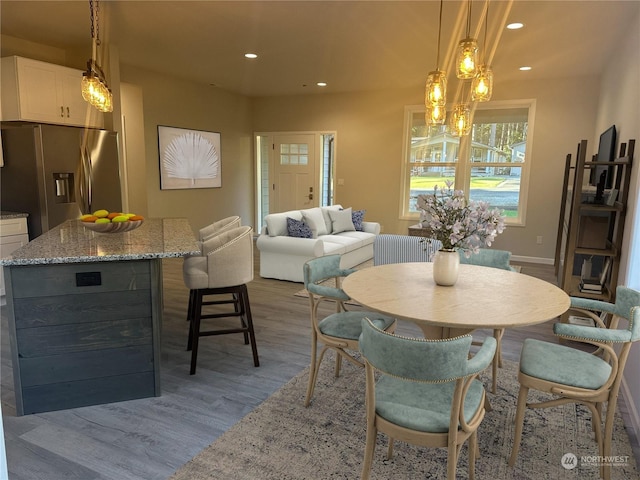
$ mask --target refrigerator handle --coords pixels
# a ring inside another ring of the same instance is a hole
[[[80,199],[83,213],[91,213],[92,201],[91,182],[92,174],[91,170],[92,168],[89,153],[84,145],[81,149],[81,166],[80,170],[81,177],[79,182],[80,188]]]

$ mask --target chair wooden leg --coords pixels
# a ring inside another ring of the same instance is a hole
[[[309,378],[306,396],[305,399],[304,406],[307,407],[309,406],[315,385],[315,380],[317,365],[317,335],[314,330],[312,333],[312,340],[311,357],[309,373]]]
[[[247,288],[246,285],[242,285],[239,297],[242,302],[241,308],[244,312],[243,320],[243,324],[246,323],[247,331],[244,332],[245,344],[249,343],[250,339],[254,363],[254,367],[258,367],[260,365],[259,360],[255,335]]]
[[[336,357],[335,366],[334,375],[336,378],[339,377],[341,369],[342,357],[336,351]]]
[[[375,425],[374,420],[368,421],[367,422],[366,442],[365,449],[365,454],[362,467],[361,480],[369,480],[374,453],[376,443],[377,431]]]
[[[606,458],[610,456],[611,454],[612,435],[616,405],[618,396],[616,395],[608,400],[607,404],[607,408],[605,422],[605,427],[602,450],[603,450],[602,456]],[[611,465],[607,463],[602,466],[601,475],[604,480],[611,480]]]
[[[514,441],[511,455],[508,466],[513,467],[515,464],[520,446],[523,428],[524,417],[528,392],[529,388],[522,385],[521,384],[517,404],[517,408],[515,422],[515,426]]]
[[[191,356],[190,375],[194,375],[196,370],[198,346],[199,342],[199,337],[201,317],[202,299],[203,292],[196,289],[194,296],[194,315],[191,324],[191,331],[190,335],[191,339],[191,350],[192,354]]]
[[[456,480],[456,474],[458,451],[458,446],[455,444],[455,433],[451,434],[450,432],[450,436],[453,435],[454,439],[449,439],[448,451],[447,466],[447,480]]]
[[[469,467],[468,472],[469,480],[474,480],[475,476],[475,469],[476,455],[478,450],[477,433],[475,430],[469,438],[468,448],[469,456]]]

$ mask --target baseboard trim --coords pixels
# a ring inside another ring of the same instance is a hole
[[[621,393],[625,406],[626,414],[622,416],[625,422],[625,427],[634,435],[631,439],[631,443],[637,446],[640,444],[640,415],[637,409],[624,375],[621,382]],[[639,463],[640,459],[638,459]]]
[[[550,258],[538,257],[532,257],[526,256],[512,255],[511,260],[514,261],[519,262],[539,264],[550,265],[554,265],[554,259]]]

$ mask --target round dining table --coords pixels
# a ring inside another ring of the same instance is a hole
[[[482,266],[465,264],[459,265],[459,277],[454,286],[439,286],[434,282],[432,273],[433,262],[415,262],[380,265],[356,271],[342,280],[342,288],[353,300],[368,308],[402,320],[414,322],[422,329],[426,338],[448,338],[478,329],[502,329],[542,323],[560,316],[569,309],[570,299],[566,292],[549,282],[517,272]]]

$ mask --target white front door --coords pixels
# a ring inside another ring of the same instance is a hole
[[[317,151],[314,134],[288,134],[274,136],[273,151],[273,172],[269,176],[272,180],[272,187],[269,206],[271,212],[280,212],[310,208],[319,205],[316,179],[317,159]]]

